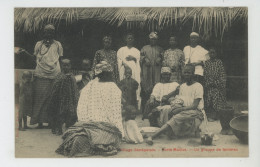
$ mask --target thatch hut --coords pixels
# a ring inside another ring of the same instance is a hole
[[[159,31],[160,41],[160,45],[166,49],[168,46],[168,38],[171,33],[176,34],[179,39],[179,48],[182,49],[189,41],[189,35],[191,31],[196,31],[200,33],[202,37],[202,44],[205,48],[208,45],[214,45],[218,48],[220,56],[226,66],[226,70],[229,77],[228,87],[234,87],[235,83],[239,91],[235,91],[231,91],[230,96],[235,96],[239,92],[239,96],[247,97],[247,78],[248,74],[247,67],[248,54],[247,35],[247,25],[248,11],[246,7],[236,7],[232,8],[228,7],[176,7],[142,8],[15,8],[14,13],[15,45],[24,48],[32,53],[35,42],[41,39],[41,31],[46,23],[53,23],[57,29],[57,40],[61,41],[64,48],[64,55],[73,61],[75,69],[82,58],[87,57],[92,59],[96,50],[100,49],[102,46],[101,40],[103,35],[107,34],[111,34],[114,39],[113,46],[115,50],[124,45],[123,35],[129,31],[134,32],[137,38],[136,47],[140,49],[143,45],[147,44],[148,40],[147,36],[151,30]],[[33,62],[28,61],[22,62],[24,58],[16,58],[16,68],[34,68]]]

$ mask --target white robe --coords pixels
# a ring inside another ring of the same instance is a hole
[[[100,82],[96,79],[91,81],[82,89],[79,100],[77,108],[78,121],[81,122],[87,122],[91,121],[98,122],[106,122],[110,123],[114,125],[122,132],[122,136],[124,137],[124,133],[122,121],[121,106],[121,91],[114,82]]]
[[[139,86],[137,92],[137,100],[140,100],[140,75],[141,70],[140,65],[140,51],[137,49],[133,47],[131,48],[126,47],[128,46],[124,46],[119,49],[117,53],[118,67],[119,71],[120,81],[124,79],[125,77],[125,68],[123,64],[123,62],[129,66],[131,68],[132,72],[132,78],[136,80],[138,82]],[[136,62],[134,61],[127,61],[126,58],[130,55],[136,58]]]
[[[198,45],[194,48],[193,48],[190,46],[186,46],[183,51],[185,56],[185,64],[191,63],[204,62],[209,59],[208,55],[207,57],[208,51],[199,45]],[[195,74],[203,76],[204,70],[202,66],[201,65],[197,65],[195,68]]]

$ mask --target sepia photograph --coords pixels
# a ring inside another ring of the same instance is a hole
[[[15,158],[173,158],[220,157],[224,158],[233,157],[249,157],[249,131],[248,46],[248,14],[251,10],[244,6],[234,6],[218,7],[214,6],[200,7],[80,7],[13,7],[14,41],[14,112],[14,122]]]

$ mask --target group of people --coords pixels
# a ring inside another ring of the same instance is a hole
[[[143,119],[148,119],[151,126],[161,128],[145,141],[149,144],[153,144],[153,140],[161,134],[166,132],[171,137],[199,135],[199,128],[204,116],[202,110],[207,111],[209,118],[216,119],[221,110],[227,105],[225,93],[226,77],[222,62],[217,57],[216,50],[212,47],[208,51],[199,45],[199,34],[195,32],[190,33],[190,45],[186,46],[183,51],[177,48],[177,40],[175,36],[170,36],[169,41],[170,48],[165,51],[158,44],[158,35],[155,31],[149,34],[150,44],[143,47],[140,51],[134,47],[135,40],[134,35],[130,33],[126,35],[126,46],[120,48],[117,52],[111,49],[112,37],[106,35],[103,39],[104,48],[96,52],[93,63],[88,59],[82,60],[82,70],[75,74],[71,73],[71,63],[69,59],[63,59],[63,47],[59,41],[54,40],[55,28],[52,24],[44,27],[44,39],[36,43],[34,54],[36,58],[37,66],[33,73],[25,71],[20,82],[19,113],[19,131],[28,128],[26,116],[30,115],[31,119],[30,124],[38,124],[38,128],[43,128],[43,123],[49,123],[54,134],[62,135],[64,141],[55,152],[69,156],[82,155],[112,155],[117,153],[122,139],[130,143],[142,143],[144,136],[140,132],[135,121],[138,110],[142,111]],[[222,134],[230,134],[228,127],[222,127]],[[62,128],[64,122],[67,130],[63,133]],[[22,125],[22,119],[24,123],[24,129]]]

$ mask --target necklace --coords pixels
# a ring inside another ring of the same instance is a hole
[[[40,48],[40,54],[41,56],[46,54],[49,50],[52,44],[48,45],[49,46],[45,45],[47,48],[47,49],[43,54],[42,51],[42,47],[44,43],[43,41]]]

